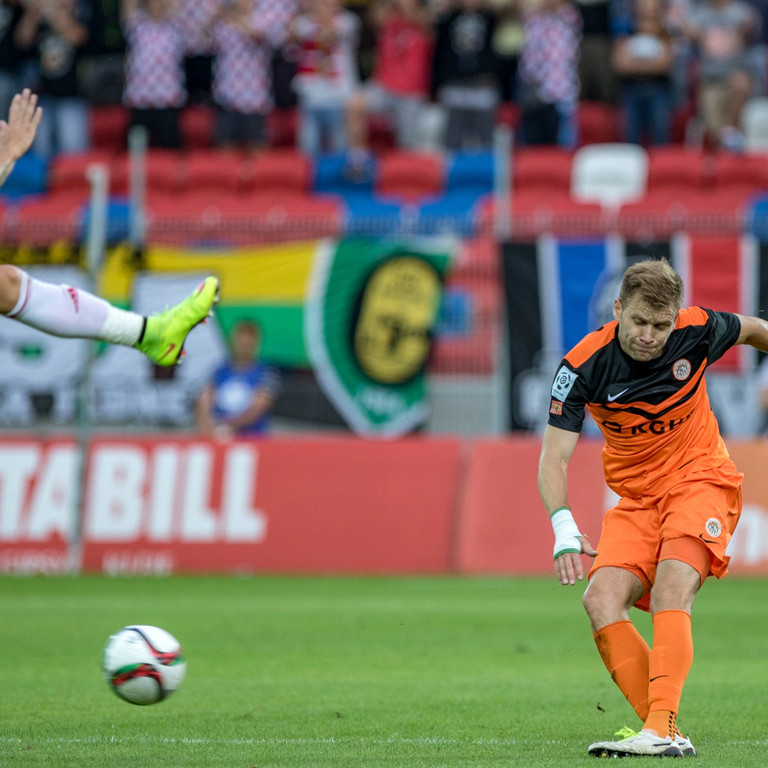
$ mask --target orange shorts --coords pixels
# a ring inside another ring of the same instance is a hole
[[[598,553],[589,574],[590,578],[598,568],[609,566],[625,568],[636,574],[643,584],[645,593],[636,606],[648,611],[649,593],[655,579],[658,562],[669,557],[689,562],[686,558],[668,554],[660,558],[663,542],[687,537],[703,544],[710,556],[709,572],[701,576],[713,575],[720,579],[726,573],[729,559],[725,552],[741,513],[741,473],[721,471],[698,478],[689,476],[660,496],[649,496],[638,499],[624,498],[604,515],[601,536],[597,547]],[[696,562],[691,562],[692,566],[701,571]],[[667,553],[675,551],[667,546]]]

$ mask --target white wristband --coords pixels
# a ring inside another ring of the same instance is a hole
[[[556,559],[566,553],[582,553],[582,548],[581,535],[575,522],[570,509],[564,507],[555,511],[550,518],[555,536],[555,540],[553,557]]]

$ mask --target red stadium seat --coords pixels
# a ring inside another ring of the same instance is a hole
[[[130,119],[129,109],[121,105],[109,105],[107,106],[92,106],[90,116],[91,142],[93,147],[97,149],[105,149],[115,153],[124,150],[127,145],[127,135]]]
[[[267,133],[269,146],[275,148],[292,148],[296,146],[296,139],[298,120],[298,111],[294,108],[288,109],[274,109],[267,115]]]
[[[512,169],[514,190],[522,192],[540,189],[547,189],[565,193],[569,192],[571,183],[571,165],[573,157],[573,152],[559,147],[528,147],[519,149],[514,155]]]
[[[338,236],[342,231],[343,207],[336,197],[264,194],[221,196],[191,192],[180,195],[151,198],[148,207],[148,242],[153,243],[185,244],[202,242],[224,246],[285,242]]]
[[[310,158],[300,152],[292,150],[269,150],[258,153],[254,158],[251,167],[251,177],[250,185],[256,193],[267,193],[274,191],[283,193],[306,194],[310,188],[312,172],[312,164]]]
[[[579,103],[578,112],[579,140],[581,145],[599,143],[616,143],[621,141],[620,120],[618,109],[611,105],[600,102],[583,101]]]
[[[13,215],[9,213],[6,219],[6,236],[8,241],[37,247],[50,245],[59,242],[75,243],[79,240],[80,234],[81,215],[88,198],[87,194],[77,189],[74,194],[64,193],[23,201]]]
[[[50,164],[48,189],[52,193],[81,191],[87,194],[90,190],[90,182],[87,175],[88,168],[94,164],[103,164],[111,171],[114,153],[106,149],[98,149],[82,153],[60,154],[54,156]],[[112,179],[110,179],[110,190],[112,187]]]
[[[183,146],[188,149],[203,149],[212,147],[214,143],[215,121],[215,114],[212,108],[206,105],[192,105],[184,108],[181,113],[179,123]]]
[[[440,154],[431,152],[403,151],[388,152],[380,157],[378,176],[374,189],[379,196],[393,198],[406,201],[415,201],[419,199],[437,195],[444,191],[444,158]]]
[[[652,191],[661,189],[694,190],[701,189],[706,183],[704,154],[702,150],[670,145],[671,146],[649,148],[648,189]]]
[[[184,183],[183,175],[185,168],[178,151],[165,149],[148,149],[146,163],[146,178],[148,191],[161,191],[168,194],[177,193],[182,190]],[[125,194],[129,191],[130,181],[130,162],[128,154],[121,154],[115,158],[111,169],[113,182],[111,186],[112,191],[118,194]]]
[[[618,213],[616,224],[618,231],[629,239],[666,239],[677,232],[729,234],[742,229],[749,193],[741,189],[712,190],[708,189],[683,191],[671,189],[661,189],[649,193],[641,200],[623,205]]]
[[[518,239],[536,237],[542,234],[553,234],[578,236],[604,233],[610,221],[599,204],[575,201],[568,193],[556,193],[551,190],[524,191],[513,196],[509,213],[511,228],[511,236]],[[493,199],[488,199],[481,204],[480,225],[484,231],[492,231],[495,206]]]
[[[714,184],[718,189],[733,188],[755,191],[763,191],[768,190],[768,155],[761,153],[749,153],[738,155],[727,153],[719,153],[714,159]]]
[[[186,190],[195,191],[207,190],[230,194],[234,194],[243,189],[249,181],[250,172],[243,153],[217,150],[198,150],[188,155],[184,164],[183,181]]]

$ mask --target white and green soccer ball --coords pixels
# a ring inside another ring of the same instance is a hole
[[[185,677],[186,664],[180,644],[173,635],[158,627],[147,625],[131,625],[121,629],[110,637],[104,650],[102,664],[106,679],[111,689],[124,700],[137,705],[149,705],[161,701],[177,690]]]

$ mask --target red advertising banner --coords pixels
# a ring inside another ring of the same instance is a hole
[[[729,570],[733,573],[768,573],[768,474],[766,470],[768,463],[768,442],[759,440],[749,441],[728,442],[729,453],[739,469],[744,474],[742,515],[728,549],[731,559]]]
[[[457,554],[458,571],[469,573],[505,573],[528,574],[553,572],[552,549],[554,543],[552,529],[538,494],[537,475],[540,446],[540,439],[520,437],[494,441],[479,441],[473,445],[462,501]],[[582,438],[569,467],[570,495],[575,517],[581,529],[596,546],[599,536],[602,513],[612,501],[603,477],[600,456],[601,442]]]
[[[482,441],[476,444],[472,453],[462,500],[458,545],[458,568],[461,572],[522,574],[553,573],[552,552],[553,534],[538,494],[536,479],[540,442],[538,438],[515,438],[497,442]],[[768,474],[764,471],[768,463],[768,442],[756,440],[728,442],[729,451],[738,468],[745,474],[742,517],[728,549],[731,558],[730,573],[768,573]],[[615,497],[604,482],[601,459],[602,440],[581,438],[568,470],[570,501],[579,527],[597,548],[603,512],[615,503]],[[589,561],[586,557],[583,564],[588,567]]]
[[[356,573],[443,572],[449,570],[451,530],[460,448],[459,440],[410,439],[393,442],[370,442],[346,437],[322,439],[295,439],[221,443],[175,439],[94,439],[90,446],[82,532],[83,570],[110,573],[200,571],[251,572],[259,571]]]
[[[76,534],[80,462],[78,449],[74,441],[65,439],[32,439],[18,438],[0,440],[0,572],[27,573],[53,573],[67,571],[71,566],[70,545]]]

